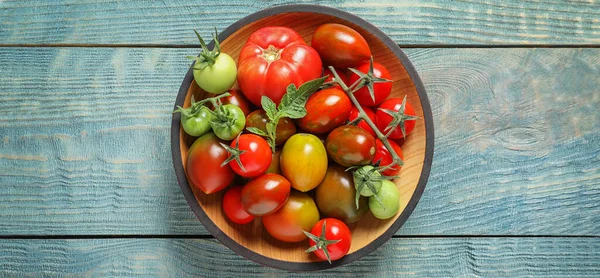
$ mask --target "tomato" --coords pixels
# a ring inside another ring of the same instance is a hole
[[[414,109],[410,103],[406,100],[403,112],[402,109],[403,98],[391,98],[382,103],[378,108],[376,114],[376,125],[382,133],[387,134],[388,130],[385,130],[394,119],[394,118],[383,110],[399,112],[396,116],[400,119],[398,123],[389,136],[392,139],[399,139],[403,138],[407,135],[414,129],[417,118]]]
[[[247,213],[241,204],[241,196],[242,186],[234,186],[229,188],[223,196],[222,207],[225,214],[229,220],[237,224],[246,224],[251,222],[255,217]]]
[[[194,30],[199,40],[203,50],[198,56],[194,58],[195,62],[193,66],[193,74],[195,82],[205,91],[214,94],[220,94],[225,92],[231,88],[236,79],[237,73],[237,69],[235,61],[227,54],[221,52],[218,42],[216,33],[213,37],[216,43],[215,48],[211,51],[209,51],[203,40],[198,33]]]
[[[393,159],[392,156],[381,140],[376,139],[376,152],[372,162],[375,163],[379,161],[379,166],[386,166],[392,163]],[[395,176],[399,174],[401,167],[402,166],[396,165],[382,172],[383,175],[390,176]],[[399,145],[392,140],[388,140],[389,144],[391,145],[393,149],[400,158],[403,159],[403,154],[401,149]]]
[[[221,99],[222,104],[232,104],[237,106],[241,108],[242,112],[246,115],[250,114],[253,110],[253,106],[245,96],[237,89],[230,89],[227,93],[231,94],[230,95],[230,96],[222,98]],[[213,104],[209,104],[209,107],[214,110]]]
[[[369,164],[373,159],[375,152],[375,138],[368,132],[356,126],[348,125],[344,125],[333,130],[328,136],[326,142],[326,146],[327,154],[337,163],[345,167]]]
[[[307,114],[302,118],[298,122],[299,127],[304,130],[314,134],[318,134],[327,133],[346,122],[352,108],[352,104],[350,99],[342,89],[333,87],[319,91],[309,97],[306,106]]]
[[[243,188],[241,194],[241,203],[244,209],[250,214],[254,216],[263,216],[278,210],[282,207],[288,198],[291,189],[289,181],[282,176],[277,174],[264,174],[249,181]]]
[[[355,30],[347,26],[333,23],[320,25],[315,31],[312,38],[311,45],[319,54],[325,64],[340,68],[356,67],[362,62],[368,60],[371,56],[371,52],[368,44],[364,37]]]
[[[359,103],[363,106],[375,106],[381,103],[390,95],[392,87],[392,82],[381,82],[379,83],[375,83],[371,86],[373,86],[374,95],[375,99],[372,98],[367,86],[364,86],[355,92],[354,95]],[[387,69],[382,65],[378,63],[373,63],[373,76],[376,77],[391,80],[391,75]],[[367,62],[360,65],[357,69],[364,73],[368,73],[370,66],[370,62]],[[355,73],[351,73],[349,79],[350,85],[357,81],[360,77]]]
[[[275,151],[277,152],[272,153],[272,158],[271,163],[269,167],[266,172],[266,173],[270,173],[281,174],[280,164],[280,160],[281,150],[279,149]]]
[[[331,264],[331,261],[337,260],[345,256],[349,251],[351,244],[351,234],[350,230],[344,222],[334,218],[324,218],[319,221],[311,230],[309,237],[309,245],[312,247],[307,250],[307,252],[313,252],[319,258],[323,260],[328,260]]]
[[[271,214],[262,217],[262,223],[269,234],[273,237],[281,241],[288,242],[299,242],[305,240],[306,236],[302,231],[308,231],[320,220],[319,212],[312,198],[306,193],[296,191],[292,191],[286,203],[278,210]]]
[[[301,36],[291,28],[276,26],[262,28],[252,33],[241,50],[238,61],[238,74],[237,79],[241,90],[252,103],[261,107],[261,97],[264,95],[270,98],[275,104],[279,104],[289,85],[293,83],[297,88],[305,82],[321,77],[322,63],[318,53],[311,47],[306,44]]]
[[[219,106],[215,110],[211,122],[211,126],[216,136],[221,139],[229,141],[234,139],[240,133],[241,133],[245,126],[246,120],[245,116],[241,108],[235,105],[231,104],[227,104]]]
[[[280,145],[284,143],[291,136],[296,133],[296,127],[294,123],[291,119],[287,118],[281,118],[278,122],[276,132],[276,145]],[[266,133],[267,132],[266,125],[269,120],[266,113],[263,109],[259,109],[247,115],[246,120],[246,128],[253,127],[260,129]]]
[[[357,126],[369,132],[369,133],[375,137],[376,135],[372,128],[369,125],[365,120],[360,120]],[[350,112],[348,120],[350,122],[358,118],[359,114],[359,110],[354,105]],[[367,107],[362,107],[364,111],[373,123],[375,123],[375,112],[371,109]]]
[[[344,83],[345,85],[349,86],[352,84],[348,84],[348,78],[344,71],[343,70],[335,69],[337,74]],[[330,69],[329,68],[325,68],[323,72],[323,76],[328,76],[328,78],[323,82],[331,82],[334,80],[334,76]],[[341,89],[342,88],[338,85],[333,86],[336,87],[337,87]]]
[[[398,187],[392,182],[388,180],[384,180],[381,187],[376,195],[369,197],[369,207],[372,213],[376,218],[381,219],[386,219],[390,218],[394,216],[399,212],[400,208],[400,193]],[[378,197],[378,201],[376,197]]]
[[[180,119],[182,127],[187,134],[194,137],[198,137],[210,131],[211,127],[210,122],[212,118],[212,115],[207,107],[203,106],[192,105],[191,107],[187,108],[178,108],[175,112],[181,112],[181,117]]]
[[[234,172],[243,177],[255,177],[264,173],[265,173],[271,164],[272,158],[271,148],[267,141],[258,135],[250,134],[241,134],[239,137],[232,141],[230,147],[233,152],[227,160],[231,160],[229,163]]]
[[[236,175],[229,165],[224,165],[222,168],[221,165],[227,158],[229,154],[225,148],[221,146],[222,141],[217,138],[214,133],[208,133],[196,139],[188,151],[188,156],[186,166],[186,174],[190,183],[205,193],[209,194],[217,192],[228,186],[234,179]]]
[[[367,197],[359,197],[359,209],[356,208],[355,201],[356,190],[354,185],[352,173],[346,170],[342,167],[336,164],[331,164],[328,168],[325,178],[315,190],[315,200],[321,214],[325,217],[330,217],[338,219],[347,223],[352,223],[357,221],[367,212],[368,208]]]
[[[300,191],[305,192],[310,190],[318,186],[325,176],[328,163],[326,150],[319,138],[314,135],[305,133],[298,133],[289,138],[283,147],[280,159],[280,164],[281,170],[284,176],[289,179],[292,187]]]
[[[372,196],[379,192],[382,185],[382,177],[380,173],[371,165],[366,165],[361,167],[354,171],[353,176],[354,184],[357,191],[360,195],[368,197]]]

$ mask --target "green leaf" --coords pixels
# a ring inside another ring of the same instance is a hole
[[[266,137],[269,135],[266,132],[258,128],[254,127],[247,127],[247,130],[252,133],[256,134],[260,136]]]
[[[269,122],[266,124],[267,134],[275,134],[276,124],[273,122]]]
[[[261,101],[261,105],[263,109],[264,110],[265,110],[267,117],[272,121],[274,121],[276,116],[277,112],[276,104],[268,97],[266,96],[262,96]]]
[[[283,97],[279,106],[279,113],[287,116],[291,118],[300,118],[305,116],[306,112],[304,107],[309,97],[318,90],[323,83],[327,77],[323,77],[315,79],[303,83],[297,90],[294,84],[290,84],[287,88],[287,93]]]
[[[304,106],[293,106],[295,107],[290,107],[280,113],[282,117],[287,117],[293,119],[299,119],[304,117],[305,115],[306,117],[307,112]]]

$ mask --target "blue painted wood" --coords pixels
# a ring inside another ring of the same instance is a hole
[[[360,260],[345,266],[315,273],[290,273],[261,266],[234,253],[215,240],[171,239],[116,239],[80,240],[0,240],[0,276],[31,276],[122,277],[141,276],[170,277],[254,277],[291,275],[295,277],[350,277],[363,276],[394,277],[520,277],[528,276],[559,277],[597,277],[600,273],[600,240],[593,238],[435,238],[427,239],[395,238]]]
[[[208,35],[215,27],[222,30],[240,18],[270,6],[289,4],[317,4],[334,7],[357,15],[376,25],[398,43],[406,45],[467,44],[488,45],[517,44],[521,45],[536,44],[600,44],[600,4],[596,1],[522,1],[468,0],[456,1],[434,0],[417,1],[377,0],[360,1],[354,0],[331,0],[321,1],[309,0],[245,1],[241,0],[227,1],[206,0],[134,1],[79,0],[75,1],[40,1],[2,0],[0,4],[0,44],[175,44],[198,45],[192,29],[197,28],[204,35]]]
[[[32,234],[36,235],[95,234],[207,234],[205,230],[194,217],[180,192],[172,169],[169,136],[170,114],[178,88],[190,62],[183,57],[196,51],[191,49],[125,48],[0,48],[0,226],[1,235]],[[600,235],[600,111],[599,77],[600,55],[599,49],[407,49],[407,53],[422,77],[432,102],[436,131],[436,152],[429,182],[419,205],[399,233],[410,235],[539,235]]]

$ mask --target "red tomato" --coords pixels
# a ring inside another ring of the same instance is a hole
[[[372,162],[375,163],[380,160],[380,166],[386,166],[392,163],[393,159],[390,153],[380,139],[376,139],[376,150],[375,155]],[[382,172],[383,175],[390,176],[394,176],[399,174],[401,167],[402,166],[396,165]],[[392,140],[388,140],[388,141],[398,156],[402,159],[404,159],[402,151],[399,145]]]
[[[253,111],[253,106],[245,96],[238,90],[236,89],[232,89],[227,92],[231,94],[231,96],[222,98],[220,99],[223,105],[228,104],[233,104],[241,108],[245,116],[246,115],[247,115]],[[211,110],[215,110],[212,104],[209,104]]]
[[[320,218],[318,209],[314,201],[307,193],[297,191],[293,190],[290,194],[288,201],[278,210],[271,214],[262,217],[262,222],[267,232],[273,237],[284,242],[299,242],[305,240],[306,236],[302,231],[307,231],[317,223]]]
[[[271,147],[266,140],[259,136],[254,134],[243,134],[231,142],[230,147],[239,149],[242,153],[239,156],[239,160],[244,169],[240,165],[236,160],[229,161],[229,164],[234,171],[241,176],[246,177],[255,177],[266,172],[271,163],[272,155]]]
[[[326,250],[329,256],[330,261],[338,260],[347,254],[351,245],[351,232],[345,223],[335,218],[323,218],[311,229],[311,234],[319,239],[316,241],[312,237],[309,237],[309,245],[314,248],[318,241],[329,240],[333,241],[338,240],[338,242],[325,245],[325,251],[324,249],[319,248],[313,252],[317,257],[323,260],[329,260],[325,253]]]
[[[241,194],[241,202],[244,209],[250,214],[254,216],[263,216],[274,212],[281,208],[287,200],[291,190],[291,184],[286,178],[280,175],[268,173],[270,174],[264,174],[256,178],[249,181],[243,188]]]
[[[235,223],[240,224],[246,224],[252,221],[254,217],[245,211],[241,204],[241,196],[242,186],[235,186],[229,188],[226,192],[223,197],[222,207],[224,212],[228,219]]]
[[[325,146],[328,154],[335,162],[345,167],[369,164],[373,159],[375,152],[375,138],[366,131],[356,126],[350,125],[344,125],[333,130],[327,137]]]
[[[238,71],[237,80],[241,90],[252,103],[261,107],[261,96],[266,95],[278,105],[288,86],[292,83],[298,87],[305,82],[321,77],[322,67],[322,62],[317,52],[305,43],[302,37],[294,30],[286,27],[272,26],[262,28],[252,33],[241,50],[238,61]]]
[[[209,194],[217,192],[228,186],[234,179],[236,175],[229,165],[220,166],[227,158],[229,154],[226,149],[221,146],[222,141],[217,138],[214,133],[210,132],[196,139],[189,150],[186,166],[186,174],[190,183],[205,193]]]
[[[348,78],[344,71],[337,69],[335,69],[337,74],[344,83],[346,86],[350,86],[352,84],[348,84]],[[334,76],[330,69],[329,68],[325,68],[323,72],[323,76],[328,76],[328,78],[323,82],[330,82],[334,80]],[[338,85],[333,86],[336,87],[337,87],[341,89],[342,88]]]
[[[305,106],[307,111],[306,115],[298,121],[299,128],[314,134],[319,134],[326,133],[343,124],[347,121],[352,105],[351,101],[344,91],[339,88],[334,87],[322,90],[310,96]]]
[[[382,82],[373,84],[375,101],[371,96],[367,86],[364,86],[357,91],[354,94],[359,103],[363,106],[375,106],[381,103],[390,95],[392,87],[392,82]],[[388,70],[382,65],[378,63],[373,63],[373,76],[386,79],[391,80],[391,76]],[[367,62],[360,65],[357,69],[364,73],[368,73],[370,66],[370,62]],[[361,77],[354,73],[351,73],[349,79],[350,85],[357,81]]]
[[[340,68],[356,67],[362,62],[367,60],[371,57],[371,52],[367,41],[355,30],[347,26],[333,23],[320,25],[314,32],[311,43],[312,47],[319,53],[325,64]]]
[[[403,100],[402,98],[391,98],[382,103],[378,108],[376,112],[376,125],[382,133],[387,134],[386,127],[393,121],[393,117],[381,110],[384,109],[390,110],[398,112],[401,109]],[[402,120],[404,127],[405,131],[405,135],[403,134],[402,129],[402,123],[397,125],[389,136],[389,138],[394,139],[399,139],[403,138],[407,135],[414,129],[416,121],[415,119],[404,119],[406,120]],[[414,110],[411,104],[407,100],[403,113],[403,118],[409,117],[410,118],[414,117],[416,115]]]
[[[372,135],[375,137],[376,135],[372,128],[369,125],[366,121],[362,120],[356,125],[359,127],[367,131]],[[359,116],[359,109],[353,106],[350,112],[348,120],[350,122],[354,120]],[[371,109],[367,107],[362,107],[365,112],[372,122],[375,123],[375,112]]]

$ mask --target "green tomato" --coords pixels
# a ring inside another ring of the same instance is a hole
[[[191,136],[198,137],[205,134],[211,130],[211,125],[210,123],[212,116],[210,111],[207,107],[203,106],[194,113],[181,113],[181,124],[185,132]]]
[[[400,193],[398,187],[392,182],[388,180],[384,180],[380,189],[376,195],[369,197],[369,207],[372,213],[376,218],[381,219],[386,219],[390,218],[394,216],[399,212],[400,208]]]
[[[216,136],[221,139],[227,141],[235,139],[237,135],[241,133],[245,126],[246,120],[245,116],[241,108],[233,104],[228,104],[219,106],[214,110],[214,114],[210,123],[213,130]]]
[[[208,66],[203,69],[196,68],[195,66],[193,71],[194,79],[199,86],[201,88],[205,91],[214,94],[220,94],[229,90],[233,85],[236,80],[237,74],[237,67],[235,62],[227,53],[220,53],[215,59],[214,64]]]
[[[372,165],[366,165],[359,168],[355,171],[353,175],[354,183],[356,190],[363,196],[367,197],[372,196],[378,192],[382,186],[382,176]]]

